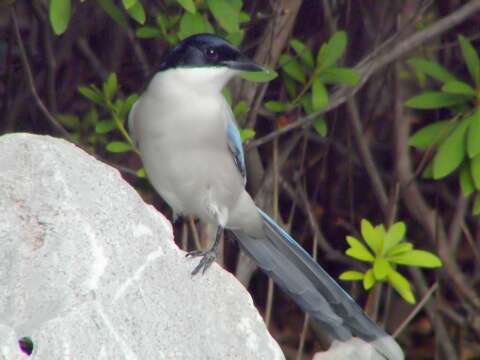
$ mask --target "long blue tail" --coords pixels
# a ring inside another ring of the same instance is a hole
[[[258,266],[272,278],[292,299],[336,340],[347,341],[356,336],[367,342],[371,343],[375,350],[384,357],[391,360],[404,359],[403,352],[397,343],[371,320],[356,303],[300,245],[287,233],[262,211],[257,209],[264,220],[265,238],[260,239],[251,237],[242,231],[233,231],[242,249],[255,260]]]

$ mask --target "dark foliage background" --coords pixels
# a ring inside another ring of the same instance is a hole
[[[418,151],[408,146],[408,135],[418,128],[449,115],[447,110],[415,111],[404,106],[405,101],[425,88],[434,87],[430,80],[420,76],[405,61],[412,56],[430,58],[464,80],[468,75],[457,40],[457,34],[464,34],[478,51],[480,40],[480,2],[453,0],[422,1],[406,0],[287,0],[253,1],[245,0],[242,8],[251,18],[240,26],[246,32],[240,47],[258,62],[279,71],[280,77],[268,83],[234,81],[230,87],[235,103],[243,99],[251,110],[238,118],[241,127],[255,129],[255,137],[246,143],[249,175],[248,187],[259,205],[280,220],[335,278],[346,269],[366,270],[363,264],[344,255],[346,234],[358,235],[360,220],[365,218],[388,225],[402,219],[408,226],[408,239],[418,247],[440,255],[444,265],[440,270],[421,270],[412,266],[402,271],[411,282],[417,299],[417,305],[409,305],[384,285],[368,293],[357,283],[342,283],[366,310],[392,333],[400,329],[398,340],[410,359],[461,359],[480,358],[480,328],[479,270],[480,221],[471,212],[472,199],[462,195],[456,175],[435,181],[420,176],[432,153]],[[101,134],[95,133],[95,122],[109,117],[109,113],[79,94],[78,87],[93,83],[100,86],[111,72],[118,74],[119,97],[141,92],[162,56],[171,46],[165,38],[141,39],[134,32],[141,26],[129,17],[125,29],[113,21],[94,0],[72,1],[72,16],[66,32],[60,36],[53,34],[48,15],[48,0],[18,0],[11,6],[4,0],[0,8],[0,133],[20,131],[66,137],[100,159],[116,166],[147,202],[154,204],[160,212],[171,213],[146,180],[135,174],[142,164],[134,152],[113,153],[106,150],[105,144],[123,138],[118,131]],[[348,33],[348,46],[341,64],[358,70],[360,81],[356,86],[329,86],[329,103],[320,111],[326,119],[328,136],[321,136],[299,108],[274,114],[263,106],[267,100],[288,101],[284,74],[278,66],[279,55],[291,52],[290,40],[297,37],[315,53],[338,29]],[[220,260],[250,291],[271,332],[290,359],[310,358],[327,345],[321,330],[306,325],[303,313],[269,283],[239,251],[234,242],[225,242]],[[177,244],[185,249],[208,246],[204,229],[190,218],[175,224]],[[175,1],[143,0],[147,24],[155,24],[154,17],[161,13],[171,17],[185,12]],[[15,18],[34,82],[29,83],[27,67],[22,62],[22,52],[15,34]],[[202,10],[218,32],[224,34],[213,17],[207,10]],[[99,119],[88,120],[87,114],[95,107]],[[198,0],[197,7],[204,9],[205,2]],[[479,88],[475,105],[480,106]]]

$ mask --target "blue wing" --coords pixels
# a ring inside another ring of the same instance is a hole
[[[242,145],[241,137],[238,129],[233,119],[229,118],[227,124],[227,132],[228,146],[234,158],[234,161],[244,181],[244,185],[246,182],[246,169],[244,153]]]

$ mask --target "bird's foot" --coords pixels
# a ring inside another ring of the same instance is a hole
[[[215,249],[211,249],[206,251],[198,250],[192,251],[187,253],[185,257],[202,257],[202,258],[199,263],[194,269],[190,275],[194,276],[202,270],[203,275],[206,271],[212,264],[215,260],[217,255],[216,256],[216,251]]]

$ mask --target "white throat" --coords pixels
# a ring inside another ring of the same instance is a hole
[[[186,95],[194,92],[204,95],[216,95],[220,94],[223,88],[230,79],[237,74],[237,71],[226,67],[201,67],[181,68],[171,69],[157,73],[149,84],[148,91],[158,92],[159,91],[163,93],[167,92],[176,96]]]

